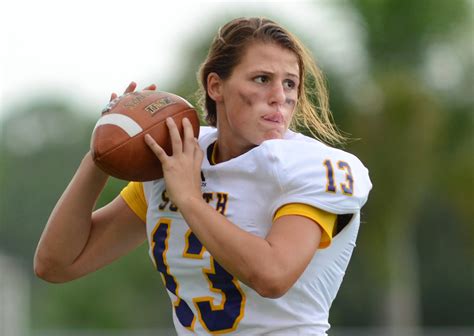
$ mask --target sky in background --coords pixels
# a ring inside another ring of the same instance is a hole
[[[359,72],[364,65],[361,47],[354,39],[354,19],[349,14],[331,7],[329,1],[259,1],[247,2],[215,1],[99,0],[68,1],[58,0],[16,0],[0,5],[0,119],[25,97],[30,99],[43,94],[61,95],[92,109],[85,113],[98,113],[112,92],[121,92],[133,79],[142,87],[152,82],[166,88],[165,82],[174,85],[173,74],[177,73],[187,44],[201,32],[216,30],[215,22],[221,17],[221,25],[231,16],[264,15],[304,32],[310,43],[317,43],[321,48],[321,57],[341,72]]]

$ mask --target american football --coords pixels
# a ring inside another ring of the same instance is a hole
[[[112,100],[104,109],[100,118],[96,124],[91,136],[91,152],[95,163],[105,172],[117,178],[129,181],[148,181],[161,178],[163,174],[160,161],[146,144],[144,138],[145,134],[150,134],[163,149],[171,156],[172,148],[168,129],[165,121],[167,117],[172,117],[178,126],[181,136],[183,136],[182,118],[187,117],[193,126],[195,138],[199,133],[199,119],[196,111],[192,105],[184,99],[174,94],[161,91],[144,90],[142,91],[129,93]]]

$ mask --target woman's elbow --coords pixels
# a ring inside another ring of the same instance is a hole
[[[73,279],[68,279],[65,275],[58,271],[59,268],[56,265],[55,267],[53,262],[42,259],[36,255],[34,259],[33,266],[34,274],[39,278],[47,282],[54,283],[64,283]]]
[[[265,276],[265,274],[257,275],[250,280],[250,286],[261,296],[265,298],[272,299],[277,299],[281,297],[286,294],[291,287],[293,283],[286,281],[283,276],[275,276],[275,274]]]

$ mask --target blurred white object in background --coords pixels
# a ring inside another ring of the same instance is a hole
[[[28,335],[29,331],[29,284],[28,277],[15,259],[4,255],[0,254],[0,336],[21,336]]]

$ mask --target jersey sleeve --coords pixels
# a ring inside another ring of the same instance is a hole
[[[279,218],[286,215],[297,215],[306,217],[312,220],[318,224],[321,228],[322,232],[319,248],[325,248],[329,246],[332,240],[336,223],[337,215],[327,212],[311,206],[305,204],[295,203],[291,203],[283,206],[277,211],[274,217],[274,221]]]
[[[144,222],[146,222],[147,204],[145,196],[143,187],[143,183],[139,182],[130,182],[120,193],[121,196],[127,204],[138,217]]]
[[[287,140],[270,140],[267,145],[267,160],[273,162],[272,167],[281,191],[276,198],[272,208],[274,213],[285,204],[294,203],[306,204],[330,213],[338,215],[358,213],[365,203],[372,187],[367,170],[357,157],[347,152],[330,147],[318,142],[311,142]]]

